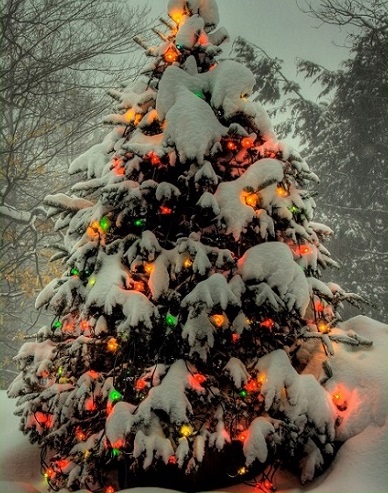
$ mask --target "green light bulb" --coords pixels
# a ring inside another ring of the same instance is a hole
[[[106,233],[108,232],[111,226],[111,220],[106,216],[104,216],[100,221],[99,225],[103,232]]]
[[[59,321],[54,322],[52,326],[55,329],[57,329],[62,327],[62,323],[58,320]]]
[[[176,326],[178,322],[178,318],[170,314],[167,314],[165,318],[166,325],[170,327],[176,327]]]
[[[293,212],[291,213],[295,214],[300,212],[299,208],[294,205],[289,208],[290,212]]]
[[[122,399],[123,396],[122,395],[119,391],[115,390],[112,390],[109,395],[109,399],[113,402]]]
[[[193,91],[193,94],[202,99],[205,99],[205,96],[202,91],[198,90],[194,90],[196,91]]]
[[[248,392],[244,389],[242,389],[239,393],[240,397],[244,398],[248,396]]]
[[[135,227],[141,227],[145,226],[146,222],[146,219],[142,218],[139,218],[133,221],[135,222],[133,223]]]
[[[121,451],[119,449],[115,448],[113,448],[111,452],[113,458],[114,457],[118,457],[121,453]]]

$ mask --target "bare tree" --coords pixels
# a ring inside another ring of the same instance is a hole
[[[35,314],[31,314],[35,294],[45,282],[48,252],[42,251],[48,239],[48,229],[45,223],[45,211],[40,205],[44,195],[68,186],[67,167],[70,161],[98,135],[98,118],[104,110],[108,101],[103,95],[105,88],[116,85],[119,75],[130,78],[136,65],[136,45],[132,39],[145,28],[148,10],[144,8],[131,8],[128,2],[121,0],[3,0],[1,24],[2,73],[2,91],[0,96],[2,115],[0,127],[1,183],[0,215],[2,219],[2,241],[0,255],[0,266],[2,305],[1,328],[5,352],[3,364],[16,348],[17,343],[11,340],[17,332],[33,325]]]

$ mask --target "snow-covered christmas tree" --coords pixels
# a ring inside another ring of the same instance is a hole
[[[170,0],[162,31],[155,30],[162,42],[152,49],[139,40],[153,61],[137,81],[110,95],[117,101],[116,112],[105,119],[113,128],[105,139],[73,162],[69,172],[81,176],[70,193],[46,196],[51,216],[57,216],[56,229],[64,232],[65,240],[56,258],[64,260],[64,275],[52,281],[38,296],[37,307],[46,306],[56,314],[51,326],[40,329],[36,342],[26,342],[16,357],[21,372],[7,392],[17,398],[22,430],[42,447],[42,470],[51,488],[113,492],[125,486],[150,483],[194,490],[258,474],[257,486],[264,491],[272,490],[273,474],[279,466],[300,467],[302,482],[309,480],[330,461],[335,449],[336,410],[346,405],[341,395],[328,393],[321,384],[324,377],[315,367],[315,375],[307,372],[312,354],[319,353],[328,378],[331,371],[325,357],[333,353],[335,343],[368,344],[354,333],[336,327],[342,302],[357,300],[335,284],[320,281],[321,270],[335,264],[322,242],[333,233],[327,226],[313,222],[315,202],[306,186],[319,180],[296,151],[276,138],[267,114],[259,104],[249,100],[256,82],[250,70],[235,61],[219,59],[221,45],[229,36],[219,23],[216,0]]]

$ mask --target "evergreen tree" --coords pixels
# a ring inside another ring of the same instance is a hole
[[[260,105],[248,100],[256,81],[250,69],[233,60],[217,60],[228,33],[217,26],[219,19],[215,0],[170,0],[159,47],[146,48],[153,61],[137,81],[110,95],[117,101],[117,110],[105,120],[114,127],[104,140],[72,162],[69,173],[82,176],[69,193],[46,196],[51,216],[58,215],[55,229],[65,231],[65,242],[56,258],[64,258],[65,270],[61,277],[50,282],[37,298],[37,306],[46,306],[56,313],[51,326],[40,329],[37,342],[25,343],[16,358],[21,372],[7,392],[17,398],[22,430],[42,446],[42,466],[50,487],[112,492],[120,487],[151,483],[195,490],[260,472],[259,488],[272,489],[272,474],[280,464],[292,466],[301,463],[301,481],[310,480],[330,459],[334,451],[336,406],[345,405],[332,397],[312,374],[301,373],[315,353],[332,354],[336,343],[369,344],[363,339],[336,326],[343,300],[357,302],[357,297],[343,291],[337,284],[321,282],[321,270],[335,264],[322,242],[332,233],[328,227],[313,221],[315,203],[306,186],[319,180],[296,151],[276,138],[267,115]]]
[[[318,201],[325,207],[316,214],[323,223],[329,219],[335,234],[330,248],[333,255],[339,261],[341,268],[337,275],[338,282],[352,291],[356,290],[365,298],[370,300],[376,307],[368,309],[373,316],[385,318],[387,313],[386,292],[387,264],[386,155],[387,116],[386,112],[387,68],[387,3],[380,0],[369,2],[337,0],[333,2],[324,0],[319,6],[313,7],[307,2],[311,16],[323,22],[340,26],[346,26],[350,33],[347,39],[349,56],[337,70],[329,70],[312,61],[298,60],[297,69],[309,82],[315,84],[320,93],[317,101],[306,99],[300,86],[285,75],[281,60],[273,58],[263,50],[241,38],[236,39],[234,52],[237,60],[246,64],[255,75],[257,96],[262,103],[269,103],[276,112],[290,115],[278,127],[279,133],[299,139],[304,148],[303,153],[314,168],[319,171],[321,182],[317,189],[321,197]]]

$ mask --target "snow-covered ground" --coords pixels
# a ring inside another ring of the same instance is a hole
[[[387,465],[388,461],[387,440],[387,344],[388,326],[360,315],[344,323],[345,328],[373,341],[373,346],[362,349],[336,343],[335,354],[329,361],[333,371],[333,378],[326,384],[329,391],[341,393],[341,399],[347,400],[347,410],[339,411],[342,421],[337,431],[338,438],[347,440],[339,451],[330,468],[313,482],[303,487],[290,475],[285,474],[274,477],[279,492],[299,493],[308,491],[312,493],[388,493]],[[30,444],[18,429],[19,419],[12,414],[16,403],[6,397],[5,391],[1,391],[0,493],[47,493],[47,487],[43,478],[40,474],[40,456],[38,447]],[[253,487],[242,484],[226,488],[222,491],[233,493],[250,493],[256,491]],[[172,491],[146,487],[121,491],[129,493],[170,493]]]

